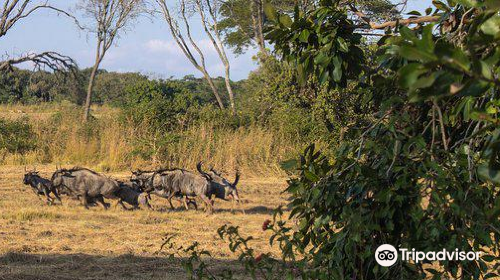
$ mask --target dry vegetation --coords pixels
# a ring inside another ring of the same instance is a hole
[[[81,122],[80,107],[67,103],[30,106],[0,105],[0,118],[11,119],[26,119],[32,126],[39,145],[36,149],[22,154],[5,152],[0,149],[0,164],[11,165],[31,165],[39,163],[45,163],[89,166],[99,171],[111,171],[158,167],[181,167],[194,169],[196,163],[203,159],[205,163],[231,173],[237,168],[246,173],[256,176],[284,176],[279,164],[284,160],[297,155],[305,146],[289,135],[257,126],[242,127],[238,129],[217,129],[215,124],[208,122],[185,128],[170,135],[153,135],[146,127],[134,126],[119,118],[119,110],[108,106],[93,107],[93,115],[96,119],[88,126],[83,126]],[[144,156],[138,149],[146,150],[150,155]]]
[[[48,206],[39,201],[27,186],[22,186],[23,166],[8,165],[0,167],[0,235],[2,242],[0,249],[0,279],[182,279],[186,277],[178,260],[169,260],[165,253],[157,253],[166,234],[176,234],[175,242],[181,245],[189,245],[197,240],[201,246],[214,254],[210,263],[221,269],[234,264],[236,256],[229,251],[226,244],[219,239],[216,233],[217,228],[225,224],[240,226],[244,234],[254,236],[255,240],[251,242],[258,252],[277,252],[276,248],[270,248],[268,244],[268,233],[261,230],[263,221],[271,217],[272,209],[287,202],[281,192],[285,188],[284,179],[272,178],[252,178],[244,177],[241,182],[240,193],[243,199],[246,214],[239,212],[231,213],[231,203],[216,201],[217,212],[213,215],[207,215],[200,211],[171,211],[164,199],[153,197],[153,205],[155,211],[142,210],[134,211],[125,211],[118,207],[112,207],[108,212],[97,206],[86,211],[77,201],[63,199],[64,205]],[[49,176],[53,172],[54,166],[46,165],[37,167],[43,176]],[[108,174],[115,178],[125,179],[130,175],[126,172]]]

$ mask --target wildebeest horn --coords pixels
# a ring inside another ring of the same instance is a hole
[[[233,187],[237,187],[236,186],[238,183],[240,178],[240,174],[239,171],[236,171],[235,180],[233,184],[232,183]]]
[[[202,170],[202,163],[201,161],[197,164],[196,168],[197,167],[198,172],[202,175],[207,179],[209,180],[213,180],[211,176],[207,173]]]

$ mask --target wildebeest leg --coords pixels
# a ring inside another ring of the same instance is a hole
[[[86,193],[84,193],[81,197],[82,202],[83,206],[87,209],[89,209],[88,202],[88,197]]]
[[[191,199],[189,203],[193,204],[195,208],[196,212],[198,210],[197,203],[195,199],[192,200]]]
[[[48,206],[49,205],[52,205],[53,204],[53,200],[50,196],[49,194],[49,190],[47,188],[43,188],[43,192],[46,197],[47,201]]]
[[[97,198],[96,196],[96,201],[101,204],[104,208],[106,211],[109,207],[109,204],[105,202],[103,197],[102,196],[98,196]]]
[[[240,209],[241,209],[242,213],[246,215],[245,209],[243,207],[241,200],[237,202]]]
[[[189,208],[189,204],[195,205],[194,206],[196,211],[198,210],[196,201],[197,200],[193,199],[186,197],[188,207],[187,205],[188,209]]]
[[[53,189],[52,192],[57,200],[61,203],[62,206],[62,201],[58,193],[57,189]]]
[[[187,203],[188,197],[186,196],[184,196],[182,201],[183,201],[184,206],[186,210],[189,210],[188,201]]]
[[[205,208],[205,212],[209,213],[210,214],[214,213],[213,212],[213,206],[212,202],[208,197],[204,195],[200,195],[200,197],[203,201],[204,202],[206,207]]]
[[[175,195],[175,193],[173,193],[169,195],[167,199],[169,203],[171,208],[173,209],[177,209],[173,206],[172,201],[172,199]]]
[[[116,205],[117,207],[119,203],[120,204],[124,210],[128,210],[126,211],[131,210],[127,208],[124,204],[122,200],[121,199],[119,200],[118,201]]]

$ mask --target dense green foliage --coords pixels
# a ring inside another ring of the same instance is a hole
[[[288,191],[292,196],[292,218],[299,219],[299,228],[288,241],[294,252],[304,254],[304,262],[314,268],[311,277],[370,279],[406,279],[422,277],[427,273],[440,277],[471,279],[493,276],[498,267],[485,263],[497,258],[486,254],[480,262],[439,262],[439,269],[426,269],[425,264],[412,264],[399,261],[395,268],[382,268],[373,261],[375,249],[383,243],[426,251],[461,248],[466,251],[481,251],[485,246],[498,252],[500,210],[498,124],[500,31],[498,27],[498,5],[491,1],[450,1],[449,6],[440,2],[433,14],[442,18],[437,30],[433,24],[423,24],[413,30],[403,26],[379,41],[380,70],[349,71],[368,64],[359,54],[357,61],[342,58],[351,51],[359,52],[360,43],[350,35],[336,30],[356,30],[354,23],[347,20],[329,28],[331,19],[345,19],[345,14],[335,1],[323,1],[322,6],[310,13],[296,13],[294,19],[273,12],[276,24],[269,36],[283,57],[330,87],[346,87],[340,78],[354,74],[365,81],[364,87],[372,87],[372,102],[381,103],[371,122],[366,128],[350,127],[356,136],[336,149],[332,165],[311,147],[299,163],[287,162],[287,166],[298,166],[301,176],[291,180]],[[469,16],[468,22],[455,20],[465,17]],[[293,34],[284,40],[283,34]],[[306,53],[314,59],[306,60]]]

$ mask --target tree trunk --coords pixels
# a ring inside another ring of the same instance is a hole
[[[266,57],[268,56],[268,52],[265,45],[265,40],[263,34],[263,5],[261,0],[251,0],[250,5],[252,21],[252,23],[254,31],[254,40],[259,48],[260,52]]]
[[[87,89],[87,93],[84,110],[83,120],[84,122],[88,121],[90,114],[90,109],[93,89],[96,75],[99,68],[99,66],[105,54],[106,50],[106,46],[104,46],[104,50],[101,51],[101,47],[103,43],[103,42],[102,38],[98,37],[97,40],[97,44],[95,61],[89,80],[88,88]]]
[[[211,77],[208,73],[204,68],[200,67],[199,70],[203,73],[204,77],[207,81],[209,84],[211,89],[215,96],[217,101],[220,108],[223,109],[225,108],[223,103],[221,99],[217,89]]]
[[[84,110],[83,120],[84,122],[88,121],[89,116],[90,114],[90,110],[92,94],[95,79],[99,65],[99,62],[96,61],[91,73],[87,90],[86,100]]]
[[[226,86],[230,100],[231,112],[234,116],[236,112],[235,109],[234,95],[231,84],[230,83],[230,65],[227,63],[226,62],[225,69],[225,80]]]

